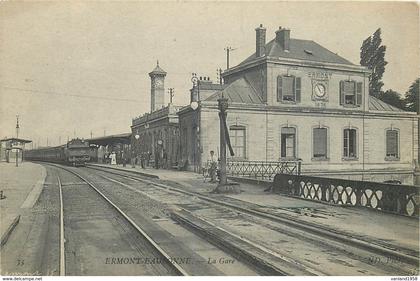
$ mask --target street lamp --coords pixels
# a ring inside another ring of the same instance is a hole
[[[198,104],[199,98],[199,80],[197,77],[196,73],[192,73],[192,76],[191,80],[193,84],[193,88],[191,93],[191,97],[190,108],[194,111],[196,111],[199,107],[199,102]],[[200,146],[199,129],[200,124],[199,119],[199,112],[196,112],[197,118],[196,116],[195,126],[193,126],[193,128],[195,127],[196,128],[195,137],[197,141],[197,145],[193,147],[193,156],[194,172],[198,171],[197,170],[196,164],[197,160],[196,161],[197,155],[197,150]]]
[[[132,164],[132,168],[135,168],[135,155],[137,155],[138,147],[138,143],[137,143],[140,137],[139,134],[136,134],[134,137],[137,142],[135,144],[135,148],[132,148],[132,155],[131,160]]]

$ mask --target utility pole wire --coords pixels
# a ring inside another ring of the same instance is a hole
[[[99,100],[112,100],[117,101],[138,102],[142,100],[137,99],[114,98],[110,97],[98,96],[88,96],[79,94],[59,93],[60,92],[44,91],[35,90],[20,88],[16,87],[2,86],[2,88],[12,90],[23,92],[32,93],[36,93],[48,95],[63,96],[67,96],[81,98],[85,98]]]

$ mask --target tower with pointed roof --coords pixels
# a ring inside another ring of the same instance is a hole
[[[151,79],[151,112],[160,109],[165,106],[165,96],[164,80],[167,73],[159,66],[159,61],[157,61],[157,64],[153,71],[149,73],[149,75]]]

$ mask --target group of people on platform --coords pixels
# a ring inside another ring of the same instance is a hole
[[[165,149],[161,149],[163,150],[157,151],[153,154],[149,151],[137,153],[134,152],[130,155],[124,151],[113,152],[104,153],[103,158],[103,163],[113,165],[117,165],[121,164],[125,167],[129,162],[133,166],[140,165],[144,169],[147,167],[152,167],[156,169],[162,168],[165,169],[170,169],[172,164],[168,160],[168,155]],[[219,160],[215,155],[214,151],[210,151],[210,154],[208,159],[207,164],[206,170],[210,179],[210,182],[216,182],[218,177],[218,164]]]
[[[136,155],[134,155],[131,159],[131,164],[134,165],[140,165],[143,169],[151,166],[157,169],[162,168],[166,169],[170,168],[170,164],[168,160],[168,155],[165,149],[162,149],[159,153],[158,151],[153,154],[149,151],[140,153]]]
[[[151,166],[157,169],[162,168],[166,169],[170,168],[170,164],[168,160],[168,155],[165,149],[163,149],[159,152],[156,152],[153,154],[149,151],[136,154],[134,152],[131,156],[124,151],[117,151],[107,152],[103,154],[102,162],[105,164],[118,165],[122,164],[124,166],[130,163],[133,165],[141,165],[142,168],[150,167]]]

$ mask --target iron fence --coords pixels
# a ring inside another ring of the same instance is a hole
[[[402,215],[419,217],[419,187],[406,185],[381,183],[362,181],[338,179],[308,176],[302,176],[286,174],[279,174],[274,177],[273,189],[274,191],[302,198],[327,202],[340,205],[346,205],[361,206]]]
[[[272,180],[276,174],[285,174],[300,175],[301,167],[301,160],[291,161],[231,161],[227,161],[227,174],[231,176],[236,176],[253,178],[263,180]]]

